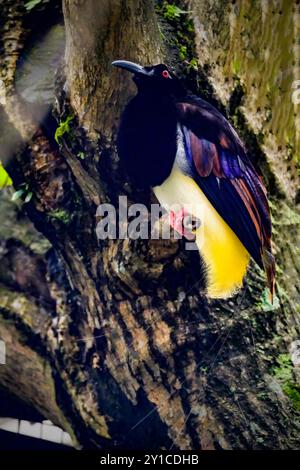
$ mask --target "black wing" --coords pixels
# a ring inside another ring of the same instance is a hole
[[[245,149],[237,134],[226,118],[211,105],[200,98],[191,97],[177,103],[178,119],[182,127],[186,154],[191,166],[193,178],[221,216],[235,233],[253,258],[266,272],[271,293],[274,293],[275,263],[271,248],[271,223],[266,191],[261,179],[246,154]]]

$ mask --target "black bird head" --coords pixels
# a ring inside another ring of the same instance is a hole
[[[121,68],[133,73],[133,80],[138,87],[139,91],[157,95],[165,95],[181,96],[185,94],[185,89],[173,72],[164,64],[160,64],[152,66],[144,66],[125,60],[119,60],[112,62],[113,66]]]

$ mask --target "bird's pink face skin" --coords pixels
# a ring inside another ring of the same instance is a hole
[[[169,222],[173,229],[183,236],[189,240],[195,240],[195,235],[194,231],[200,226],[200,221],[194,217],[188,212],[183,208],[176,212],[172,210],[169,215]]]

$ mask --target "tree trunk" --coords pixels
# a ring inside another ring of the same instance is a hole
[[[0,307],[0,338],[6,342],[7,364],[0,367],[0,384],[33,405],[44,415],[70,433],[80,448],[185,449],[265,449],[300,448],[296,415],[299,408],[299,363],[295,360],[299,334],[299,252],[299,216],[295,208],[296,186],[295,158],[282,179],[282,168],[287,168],[282,151],[275,154],[269,143],[273,128],[262,119],[256,129],[251,121],[253,99],[238,65],[243,59],[234,57],[234,73],[228,72],[222,61],[235,46],[235,28],[245,29],[242,18],[249,3],[241,1],[236,10],[225,12],[223,25],[219,24],[218,9],[225,9],[223,1],[216,2],[215,10],[201,1],[175,2],[181,9],[176,16],[160,1],[155,12],[153,1],[63,0],[66,35],[65,65],[59,69],[56,86],[57,103],[55,112],[59,123],[69,119],[70,131],[61,136],[59,148],[45,125],[19,96],[14,85],[16,62],[28,34],[28,14],[23,8],[24,2],[7,0],[1,3],[2,60],[6,63],[1,75],[7,89],[5,113],[24,143],[8,166],[16,188],[26,181],[34,196],[25,206],[29,218],[50,244],[39,252],[32,244],[32,227],[26,229],[31,235],[18,241],[1,232]],[[201,292],[202,276],[198,253],[184,251],[184,244],[175,240],[96,240],[96,205],[106,202],[117,203],[119,195],[127,195],[129,202],[151,203],[150,193],[134,191],[125,180],[115,150],[115,136],[120,113],[134,90],[128,76],[112,69],[109,63],[119,57],[147,63],[184,61],[186,83],[221,108],[234,122],[264,174],[272,196],[278,273],[278,290],[275,305],[269,305],[264,293],[264,275],[252,264],[243,290],[231,300],[209,302]],[[234,29],[229,42],[224,44],[222,37],[229,27]],[[212,53],[216,44],[224,49],[217,61]],[[283,17],[293,17],[292,9],[285,6]],[[282,136],[279,131],[274,137],[279,146]],[[299,123],[296,119],[289,125],[296,126],[299,138]]]

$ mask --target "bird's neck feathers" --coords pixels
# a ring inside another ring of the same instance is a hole
[[[138,91],[137,95],[138,99],[142,100],[147,103],[162,107],[167,106],[167,107],[174,106],[174,103],[180,98],[185,97],[188,93],[182,84],[178,81],[174,82],[167,88],[159,86],[153,86],[153,84],[148,84],[138,85]]]
[[[144,89],[139,90],[134,99],[136,103],[143,107],[147,107],[149,113],[152,110],[160,110],[167,109],[165,110],[174,109],[174,99],[171,95],[160,93],[155,93],[152,89]]]

